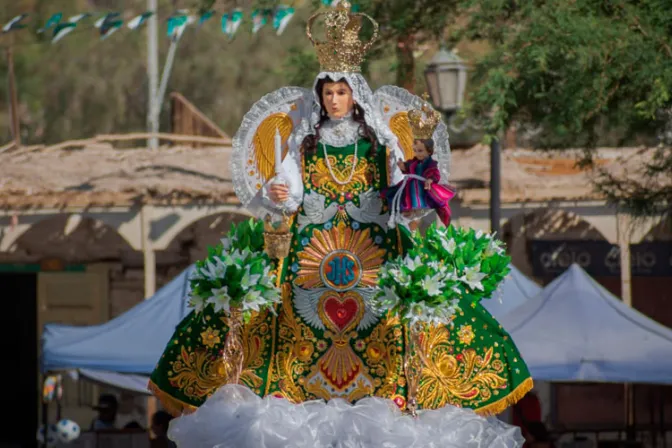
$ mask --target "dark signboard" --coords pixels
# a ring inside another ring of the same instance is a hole
[[[566,270],[571,264],[576,263],[593,276],[620,276],[620,250],[618,246],[604,241],[576,240],[531,240],[531,251],[533,271],[534,276],[540,277],[557,276]],[[630,246],[632,276],[672,277],[672,242],[655,242],[651,243],[642,243]]]

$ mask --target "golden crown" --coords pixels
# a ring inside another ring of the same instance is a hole
[[[360,72],[362,63],[366,54],[378,37],[378,23],[368,15],[361,13],[350,13],[351,4],[345,0],[341,0],[337,7],[326,12],[318,12],[308,19],[306,34],[315,48],[322,71],[335,72]],[[325,16],[326,41],[317,41],[313,38],[312,31],[314,21],[321,16]],[[374,28],[373,35],[370,40],[363,42],[359,37],[363,18],[367,18],[372,23]]]
[[[432,108],[427,101],[428,97],[427,92],[422,96],[424,103],[421,109],[413,109],[408,112],[408,120],[412,130],[414,139],[431,139],[434,133],[436,126],[441,122],[441,114]],[[423,120],[423,112],[427,118]]]

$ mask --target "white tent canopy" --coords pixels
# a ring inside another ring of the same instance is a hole
[[[672,330],[658,323],[623,303],[591,278],[582,268],[575,264],[545,288],[538,296],[516,308],[500,319],[500,323],[511,335],[535,379],[553,381],[617,382],[672,384]]]
[[[481,301],[486,310],[497,319],[502,317],[512,310],[538,294],[543,289],[539,285],[527,277],[514,266],[510,264],[511,271],[502,283],[502,289],[490,299]]]

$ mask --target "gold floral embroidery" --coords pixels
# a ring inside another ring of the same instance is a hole
[[[219,335],[220,331],[219,330],[208,327],[205,331],[201,332],[202,343],[208,347],[213,348],[217,344],[221,342]]]
[[[278,351],[276,355],[274,372],[272,380],[278,383],[282,396],[295,403],[306,401],[306,395],[297,383],[297,378],[301,375],[304,364],[300,358],[306,359],[306,351],[312,350],[312,342],[309,349],[304,343],[315,339],[312,331],[295,317],[291,301],[290,287],[283,287],[283,296],[282,314],[279,320]]]
[[[461,325],[458,334],[459,341],[463,344],[466,345],[472,344],[471,343],[475,337],[473,330],[471,325]]]
[[[267,316],[268,312],[254,315],[250,322],[243,326],[243,345],[244,359],[243,370],[241,376],[241,381],[257,393],[261,394],[262,379],[256,372],[263,367],[267,349],[268,343],[271,337]]]
[[[367,366],[375,372],[381,379],[381,385],[374,395],[389,398],[395,394],[400,378],[402,365],[401,360],[401,347],[399,339],[401,333],[398,327],[399,323],[398,319],[388,317],[376,326],[366,340],[366,349],[363,358]]]
[[[357,163],[352,178],[347,184],[343,185],[334,180],[325,159],[320,158],[312,167],[310,179],[318,192],[331,196],[348,193],[355,195],[365,190],[371,182],[371,174],[368,161],[363,157],[358,157]],[[333,174],[339,182],[345,182],[350,176],[354,160],[354,155],[351,155],[340,161],[338,157],[332,156],[328,157],[329,164],[332,168]]]
[[[219,387],[226,383],[224,364],[221,358],[216,357],[206,350],[196,350],[191,353],[182,345],[179,358],[173,362],[172,366],[173,376],[169,378],[172,385],[182,391],[184,395],[190,398],[202,398],[207,396]]]
[[[506,379],[500,375],[505,368],[502,362],[494,358],[492,347],[486,349],[485,353],[481,356],[473,349],[467,349],[457,355],[453,355],[449,339],[449,331],[445,326],[426,328],[422,336],[421,347],[426,356],[418,391],[418,402],[424,408],[439,408],[448,404],[473,406],[486,401],[492,397],[492,391],[505,388],[507,384]]]

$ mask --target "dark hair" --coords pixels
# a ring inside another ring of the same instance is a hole
[[[315,135],[307,135],[302,142],[303,151],[308,155],[312,155],[316,153],[317,149],[317,145],[320,138],[320,128],[329,118],[323,103],[322,94],[325,83],[342,82],[347,83],[346,79],[342,78],[337,81],[333,81],[330,77],[325,77],[317,82],[315,89],[315,93],[319,99],[320,105],[320,117],[314,128],[315,130]],[[353,120],[360,124],[360,135],[371,143],[371,147],[368,156],[373,157],[376,153],[378,148],[377,139],[373,130],[366,122],[364,117],[365,113],[359,104],[354,104],[353,111]]]
[[[427,151],[430,156],[434,154],[435,146],[433,139],[415,139],[414,142],[416,141],[420,141],[425,147]]]
[[[167,430],[170,422],[173,418],[173,416],[167,412],[162,410],[159,410],[153,415],[152,420],[154,424],[162,427]]]

